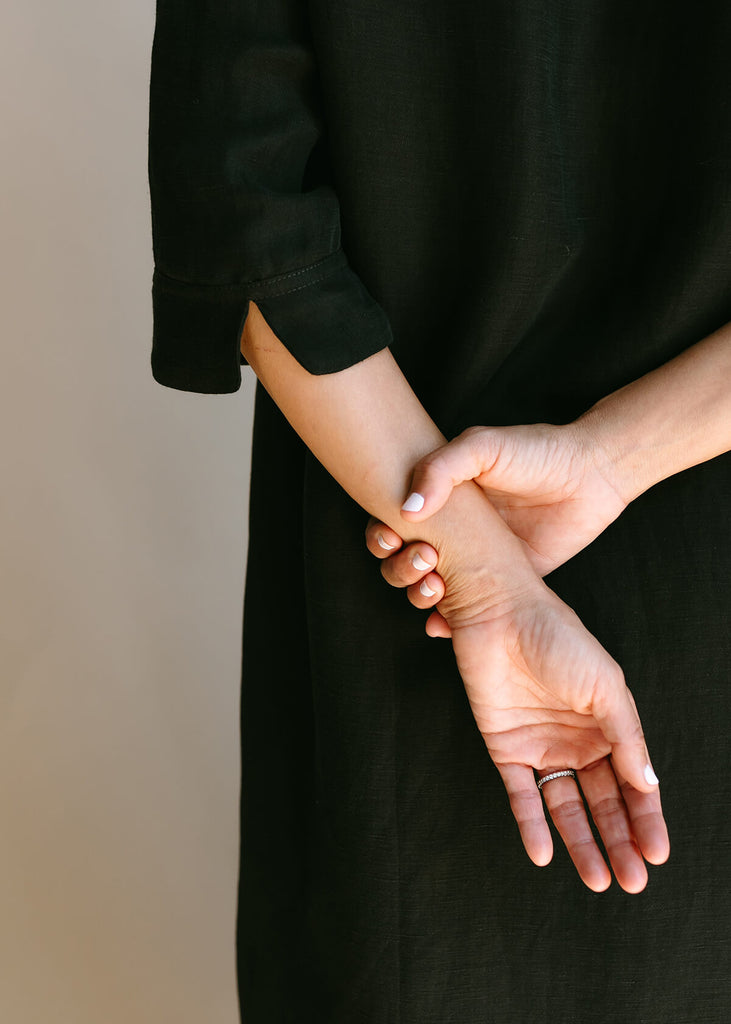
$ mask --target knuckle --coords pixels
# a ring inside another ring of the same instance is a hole
[[[577,854],[586,849],[593,849],[596,845],[593,837],[589,831],[586,833],[578,836],[567,842],[567,848],[570,853]]]
[[[394,555],[383,560],[381,564],[381,573],[390,585],[399,588],[409,586],[412,581],[408,573],[408,568],[403,565],[403,557],[398,557]]]
[[[489,428],[483,426],[469,427],[463,434],[463,443],[467,451],[475,461],[481,461],[485,459],[486,453],[490,447],[490,443],[491,433]]]
[[[607,842],[607,849],[611,857],[615,858],[620,854],[626,851],[631,854],[640,855],[637,844],[632,838],[627,837],[623,838],[617,838]]]
[[[417,468],[423,473],[426,474],[434,472],[440,472],[443,468],[446,462],[445,450],[449,446],[443,446],[425,455],[417,464]]]
[[[534,792],[526,788],[512,791],[509,795],[509,800],[514,816],[519,823],[527,823],[533,821],[545,821],[539,796]]]
[[[607,671],[607,680],[612,687],[619,690],[623,690],[626,689],[626,682],[624,672],[619,664],[615,662],[613,662]]]
[[[599,799],[591,808],[592,816],[597,824],[600,820],[604,822],[617,817],[624,820],[626,816],[624,803],[618,796],[612,796]]]
[[[472,425],[463,430],[459,436],[458,434],[458,439],[471,440],[477,437],[481,437],[485,431],[485,427],[480,425]]]
[[[585,810],[583,802],[577,797],[571,797],[560,801],[550,807],[551,814],[555,819],[565,823],[569,821],[582,821],[586,819]]]
[[[616,662],[612,661],[604,667],[596,681],[592,695],[592,704],[598,709],[605,712],[612,708],[616,708],[618,698],[623,698],[627,689],[623,670]]]

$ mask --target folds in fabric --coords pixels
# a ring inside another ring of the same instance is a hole
[[[342,369],[391,344],[392,336],[387,316],[350,265],[341,245],[340,210],[330,179],[316,65],[309,34],[306,3],[295,0],[158,0],[151,61],[148,168],[150,189],[154,270],[152,283],[153,333],[151,363],[154,379],[166,386],[205,393],[229,393],[240,388],[243,357],[238,346],[250,299],[256,301],[274,332],[310,373],[327,373]]]

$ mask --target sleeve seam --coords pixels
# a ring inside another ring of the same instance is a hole
[[[227,284],[205,283],[178,278],[166,273],[156,265],[154,269],[154,281],[165,287],[167,281],[177,287],[211,292],[238,293],[247,298],[252,297],[257,293],[263,298],[272,295],[282,295],[308,287],[325,279],[347,265],[342,249],[338,248],[335,252],[304,267],[271,277]],[[280,283],[284,285],[293,278],[310,273],[334,260],[336,265],[324,273],[310,281],[292,288],[277,288]]]
[[[252,299],[256,300],[256,295],[258,291],[261,298],[265,299],[278,296],[288,295],[307,288],[324,280],[338,272],[339,267],[336,267],[323,274],[295,287],[280,289],[265,287],[263,290],[255,289],[251,296]],[[304,271],[296,273],[303,273]]]
[[[312,263],[305,267],[290,271],[264,279],[258,279],[249,283],[254,285],[261,284],[268,285],[275,284],[280,281],[285,281],[286,279],[302,275],[341,255],[342,249],[339,247],[338,249],[319,260]]]

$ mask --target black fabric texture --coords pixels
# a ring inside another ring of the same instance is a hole
[[[234,392],[240,381],[239,333],[251,298],[295,356],[310,372],[334,372],[388,345],[426,409],[448,438],[470,425],[570,421],[606,394],[653,369],[731,320],[731,6],[716,0],[695,8],[675,0],[328,0],[220,3],[159,1],[151,89],[151,189],[155,250],[153,374],[164,385],[202,392]],[[449,643],[424,634],[425,615],[385,583],[363,540],[367,516],[321,467],[258,384],[255,411],[241,686],[241,834],[236,961],[243,1024],[722,1024],[731,1019],[731,851],[729,747],[731,636],[731,461],[728,454],[669,478],[639,497],[596,541],[546,579],[622,666],[642,717],[670,828],[672,853],[641,895],[586,890],[558,840],[552,864],[539,870],[525,857],[502,784],[474,723]]]
[[[151,365],[154,378],[165,386],[204,393],[229,393],[240,389],[242,356],[239,345],[250,299],[258,303],[275,332],[309,372],[318,374],[338,371],[388,346],[392,338],[388,319],[350,265],[342,248],[338,200],[331,184],[316,65],[309,37],[306,4],[284,0],[225,2],[218,0],[158,0],[151,58],[148,161],[154,265],[152,285],[153,331]]]

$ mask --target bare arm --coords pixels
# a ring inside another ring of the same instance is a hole
[[[478,727],[506,788],[526,851],[537,865],[549,862],[553,846],[533,773],[575,766],[586,800],[604,839],[618,881],[629,892],[641,891],[648,879],[643,859],[660,864],[668,855],[669,846],[658,793],[637,714],[621,670],[575,615],[536,575],[523,548],[477,484],[468,481],[454,488],[448,500],[428,524],[405,526],[410,539],[423,538],[434,545],[449,593],[438,609],[451,626],[454,655]],[[256,305],[252,302],[241,340],[242,352],[264,387],[311,451],[359,505],[393,527],[404,528],[400,513],[414,461],[445,441],[412,390],[387,348],[341,371],[314,376],[302,368],[269,327]],[[547,788],[546,802],[584,883],[600,892],[612,878],[592,836],[583,804],[573,780],[561,779]],[[608,820],[614,822],[610,831],[601,831]]]
[[[575,422],[605,452],[613,483],[624,500],[629,502],[656,483],[685,469],[715,457],[731,449],[731,326],[730,322],[667,363],[602,399]]]
[[[425,454],[445,442],[445,438],[421,404],[387,348],[337,373],[313,375],[303,368],[271,330],[255,303],[251,302],[240,345],[246,359],[299,436],[328,471],[360,506],[395,528],[405,529],[409,539],[426,539],[439,553],[441,575],[450,582],[450,598],[442,609],[454,622],[479,612],[492,595],[531,586],[535,577],[521,546],[477,485],[469,482],[456,489],[447,505],[426,524],[410,527],[401,520],[400,509],[405,498],[413,464]],[[473,584],[469,595],[464,591],[469,580]]]
[[[411,487],[425,498],[422,509],[402,513],[403,523],[426,525],[457,485],[468,479],[478,483],[520,540],[535,570],[545,576],[594,540],[635,498],[659,481],[731,450],[731,322],[718,329],[662,366],[603,398],[571,424],[530,424],[504,427],[474,426],[415,465]],[[424,574],[411,565],[409,544],[384,562],[382,573],[394,586],[410,586],[409,599],[422,609],[442,601],[445,587],[436,572],[429,573],[430,597],[417,587]],[[374,539],[383,529],[376,519],[369,524],[366,540],[372,553],[383,560],[387,555]],[[432,635],[449,636],[449,629],[439,615],[429,618]],[[403,531],[385,531],[388,542],[398,548]],[[433,567],[436,553],[422,548]]]

